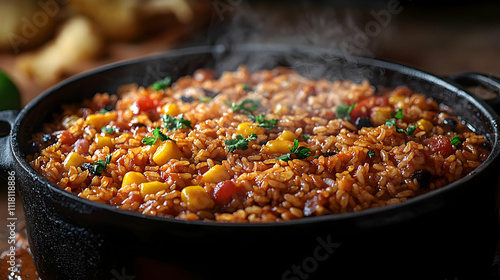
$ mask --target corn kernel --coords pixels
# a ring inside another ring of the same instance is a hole
[[[407,96],[397,94],[393,94],[395,95],[390,96],[388,100],[389,104],[393,105],[394,106],[401,102],[405,102],[404,101],[406,97]]]
[[[206,172],[204,173],[202,178],[202,182],[213,183],[218,183],[222,181],[228,180],[231,178],[229,172],[221,165],[215,165]]]
[[[133,171],[130,171],[125,174],[122,181],[122,187],[130,185],[133,183],[135,183],[138,185],[143,184],[141,183],[146,183],[147,181],[146,177],[141,173]]]
[[[172,141],[169,140],[164,142],[158,147],[153,155],[153,160],[156,164],[161,165],[165,164],[166,163],[171,159],[180,159],[183,155],[183,154],[177,145]]]
[[[96,145],[98,149],[100,149],[106,146],[110,148],[111,150],[114,146],[114,145],[112,141],[111,137],[105,136],[97,136],[96,139]]]
[[[114,112],[108,112],[104,114],[94,114],[87,116],[86,120],[88,125],[92,125],[96,128],[100,128],[107,125],[112,121],[116,120],[118,116],[116,112],[112,111]]]
[[[266,143],[266,145],[262,146],[261,152],[266,153],[266,154],[273,153],[278,153],[282,154],[289,153],[289,148],[293,148],[293,142],[291,141],[274,139],[276,140],[271,140]]]
[[[148,194],[155,194],[160,191],[169,189],[169,187],[167,184],[157,181],[152,181],[154,182],[149,182],[141,183],[139,186],[140,192],[143,197],[144,197]]]
[[[195,211],[212,208],[214,206],[214,202],[201,186],[188,186],[183,188],[181,192],[181,200],[186,203],[189,210]]]
[[[418,128],[419,128],[424,131],[428,132],[432,130],[433,126],[433,124],[429,121],[425,119],[420,119],[417,123]]]
[[[67,168],[68,168],[71,166],[78,167],[82,165],[82,164],[86,162],[85,158],[83,157],[79,154],[75,152],[71,152],[65,159],[63,163],[63,166]]]
[[[180,110],[178,106],[176,104],[170,103],[171,104],[166,104],[163,108],[163,112],[166,114],[173,116],[178,116],[176,115],[180,114]]]
[[[258,126],[250,122],[243,122],[239,124],[237,128],[237,133],[242,135],[245,136],[249,136],[253,133],[257,134],[261,134],[264,133],[264,128]]]
[[[391,118],[391,107],[373,107],[370,116],[370,120],[374,126],[378,126],[384,124],[387,120]]]
[[[293,141],[296,137],[294,133],[288,130],[283,131],[276,139],[279,140]]]

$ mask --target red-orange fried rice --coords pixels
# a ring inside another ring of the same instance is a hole
[[[78,105],[65,105],[52,123],[45,124],[42,132],[34,135],[33,141],[40,152],[28,157],[33,168],[58,186],[81,197],[144,214],[190,220],[205,220],[225,222],[274,222],[321,215],[350,212],[397,203],[444,186],[463,177],[482,163],[489,155],[484,137],[474,133],[446,108],[432,99],[403,86],[392,89],[376,88],[365,81],[359,84],[348,81],[311,80],[283,67],[251,73],[242,65],[234,72],[225,72],[217,79],[213,71],[203,69],[172,83],[145,88],[134,85],[123,86],[117,94],[100,93]]]

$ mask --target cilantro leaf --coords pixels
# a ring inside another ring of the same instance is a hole
[[[367,153],[368,157],[371,158],[374,156],[375,156],[375,152],[373,150],[369,150]]]
[[[246,99],[236,104],[228,101],[224,101],[224,103],[232,108],[233,112],[241,111],[243,112],[247,112],[253,115],[253,111],[257,110],[257,109],[259,105],[262,100],[260,99]]]
[[[174,142],[176,141],[166,135],[162,132],[161,131],[159,127],[156,127],[153,131],[153,137],[146,137],[141,140],[141,143],[148,145],[154,145],[158,139],[161,141],[163,141],[170,140]]]
[[[237,134],[236,139],[229,139],[224,142],[224,143],[227,147],[229,152],[233,152],[238,149],[239,150],[246,150],[248,147],[248,142],[252,140],[256,140],[258,136],[254,133],[253,133],[247,138],[246,139],[243,135],[238,135]]]
[[[118,131],[118,129],[113,127],[107,126],[103,127],[102,126],[101,131],[102,131],[106,133],[107,134],[111,134]]]
[[[403,110],[401,109],[399,109],[396,114],[397,115],[395,115],[391,113],[391,116],[396,119],[402,119],[404,118],[403,114]]]
[[[246,115],[253,120],[253,121],[259,125],[256,126],[261,127],[262,127],[269,130],[275,128],[278,121],[278,119],[271,119],[269,120],[265,119],[265,114],[258,115],[256,116],[248,114]]]
[[[307,141],[310,137],[311,136],[307,134],[303,134],[302,136],[305,141]]]
[[[193,128],[190,121],[184,118],[183,114],[180,115],[179,118],[171,117],[173,116],[166,114],[168,115],[163,115],[161,118],[163,122],[163,128],[167,128],[169,131],[176,130],[184,128],[188,128],[193,129]]]
[[[252,92],[256,90],[250,88],[246,83],[244,83],[242,84],[242,88],[245,92],[249,93],[247,92]]]
[[[107,165],[110,163],[111,159],[111,154],[108,154],[105,159],[105,161],[104,161],[100,159],[94,162],[93,165],[93,169],[94,173],[101,174],[101,172],[105,170]]]
[[[450,140],[451,144],[455,146],[457,146],[461,144],[462,142],[459,138],[459,137],[460,136],[457,135],[453,136]]]
[[[292,148],[289,148],[290,153],[281,156],[276,158],[276,159],[285,161],[289,161],[292,159],[292,155],[294,155],[299,159],[304,159],[310,156],[312,151],[308,148],[303,146],[299,147],[299,143],[297,139],[294,139],[294,143]]]
[[[356,107],[357,103],[347,107],[347,106],[343,104],[338,106],[336,109],[336,113],[338,118],[347,118],[348,121],[352,120],[351,119],[350,114],[352,110]]]
[[[168,76],[163,79],[155,82],[150,86],[156,91],[164,89],[170,85],[171,81],[171,77]]]

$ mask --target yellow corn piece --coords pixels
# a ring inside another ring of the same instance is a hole
[[[122,181],[122,187],[130,185],[134,183],[135,183],[138,185],[143,184],[141,183],[146,183],[147,181],[146,177],[141,173],[133,171],[130,171],[125,174]]]
[[[171,104],[166,104],[163,108],[163,112],[166,114],[173,116],[176,116],[181,113],[180,112],[179,108],[176,104],[170,103]]]
[[[290,152],[289,149],[293,147],[293,141],[274,139],[276,140],[271,140],[266,143],[266,145],[262,146],[261,152],[266,153],[266,154],[273,153],[285,154]]]
[[[392,106],[399,104],[397,103],[402,102],[404,101],[406,97],[405,95],[394,94],[390,96],[388,100],[389,104],[394,105]]]
[[[86,159],[79,154],[75,152],[71,152],[65,159],[63,163],[63,165],[65,168],[69,168],[71,166],[78,167],[82,165],[82,164],[86,162]]]
[[[252,133],[259,134],[263,134],[265,129],[254,124],[250,122],[243,122],[239,124],[237,128],[237,133],[247,137],[251,135]]]
[[[213,183],[217,183],[223,181],[228,180],[231,178],[229,172],[221,165],[215,165],[206,172],[204,173],[202,178],[202,182]]]
[[[111,150],[114,146],[114,145],[112,141],[111,137],[105,136],[99,136],[99,134],[96,138],[96,145],[98,149],[100,149],[106,146],[110,148]]]
[[[419,128],[424,131],[428,132],[432,130],[433,126],[433,124],[429,121],[425,119],[420,119],[417,123],[418,128]]]
[[[100,128],[107,125],[112,121],[115,121],[117,118],[117,113],[113,111],[112,112],[108,112],[104,114],[94,114],[87,116],[86,120],[88,125],[92,125],[96,128]]]
[[[148,194],[155,194],[160,191],[169,189],[168,185],[164,183],[157,181],[152,181],[154,182],[149,182],[141,183],[139,186],[140,192],[143,197],[144,197]]]
[[[295,136],[295,135],[292,131],[286,130],[285,129],[276,139],[277,140],[281,140],[292,141],[297,138]]]
[[[172,141],[168,140],[164,142],[158,147],[153,155],[153,160],[156,164],[161,165],[165,164],[166,163],[171,159],[180,159],[183,155],[183,154],[177,145]]]
[[[186,203],[189,210],[195,211],[212,208],[214,206],[214,202],[201,186],[188,186],[183,188],[181,192],[181,200]]]

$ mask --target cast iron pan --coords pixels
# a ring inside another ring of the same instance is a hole
[[[30,244],[35,264],[42,279],[337,279],[359,279],[363,277],[391,279],[481,279],[488,276],[495,250],[496,241],[499,138],[498,95],[490,104],[470,95],[459,86],[483,85],[498,93],[500,88],[498,79],[475,73],[460,74],[443,79],[415,69],[389,62],[367,58],[350,56],[312,47],[294,47],[271,45],[238,45],[228,48],[223,46],[195,47],[109,65],[71,78],[48,90],[30,103],[20,112],[0,112],[0,121],[11,126],[11,135],[1,137],[0,164],[2,172],[15,171],[18,191],[22,198]],[[189,221],[152,217],[85,200],[61,189],[34,171],[25,160],[32,134],[40,129],[42,123],[48,121],[61,104],[78,102],[98,92],[115,93],[120,85],[134,82],[146,86],[167,75],[174,79],[192,73],[199,68],[214,68],[219,74],[226,70],[235,70],[239,64],[246,64],[250,71],[273,68],[278,65],[288,66],[308,77],[360,81],[367,78],[372,84],[390,87],[406,85],[447,105],[478,133],[486,135],[493,153],[482,165],[464,178],[445,187],[398,204],[354,213],[307,218],[288,222],[265,224],[241,224]]]

